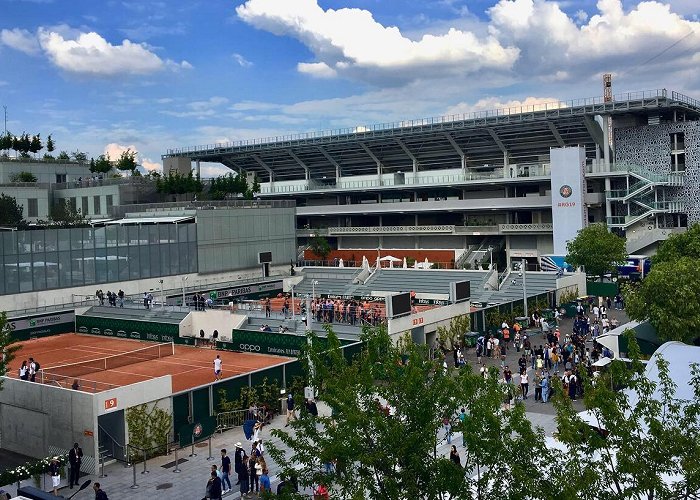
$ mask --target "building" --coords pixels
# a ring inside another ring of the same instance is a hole
[[[166,166],[186,158],[195,162],[216,162],[261,179],[260,199],[288,199],[296,201],[298,234],[302,240],[316,234],[327,236],[336,249],[452,249],[456,268],[489,259],[488,251],[504,250],[507,261],[524,258],[534,265],[545,255],[565,253],[565,242],[588,222],[606,222],[611,229],[626,236],[629,253],[651,253],[671,232],[680,231],[691,221],[700,221],[700,102],[675,92],[658,90],[493,111],[357,127],[348,129],[170,150],[162,157]]]

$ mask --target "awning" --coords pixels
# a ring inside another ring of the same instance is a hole
[[[169,223],[178,223],[194,219],[194,216],[165,216],[163,217],[146,217],[124,218],[105,222],[104,224],[107,225],[150,224]]]

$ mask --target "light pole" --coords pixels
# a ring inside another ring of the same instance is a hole
[[[181,277],[182,295],[182,307],[186,307],[185,287],[185,283],[188,279],[190,277],[186,276]]]
[[[292,320],[295,321],[295,304],[294,289],[294,285],[291,285],[291,296],[292,316]]]
[[[526,280],[526,259],[522,259],[521,264],[522,279],[523,291],[524,310],[524,314],[529,320],[528,309],[527,299]]]
[[[494,249],[495,248],[490,245],[489,244],[488,250],[490,254],[490,266],[489,270],[492,270],[493,268],[493,266],[492,253]]]
[[[163,285],[164,280],[160,278],[159,282],[161,299],[161,309],[163,309],[164,308],[165,298],[164,294]]]
[[[316,280],[313,280],[312,283],[312,300],[315,300],[315,286],[319,284],[320,283]]]

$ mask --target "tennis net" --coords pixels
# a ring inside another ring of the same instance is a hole
[[[66,379],[79,377],[87,374],[109,370],[121,367],[174,355],[174,344],[170,343],[166,344],[156,344],[129,352],[73,363],[49,367],[41,371],[43,381],[50,383],[60,382]]]

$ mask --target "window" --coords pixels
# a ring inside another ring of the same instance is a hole
[[[672,171],[682,172],[686,170],[685,163],[685,154],[683,151],[678,153],[673,153],[671,156],[671,167]]]
[[[82,210],[81,212],[84,216],[88,214],[88,198],[89,197],[86,196],[82,197]]]
[[[106,214],[109,215],[113,206],[113,195],[107,195],[106,198]]]
[[[670,133],[671,139],[671,147],[672,151],[684,151],[685,149],[684,133],[682,132]]]
[[[67,178],[66,174],[55,174],[56,178],[56,183],[65,183],[67,182]]]
[[[28,209],[27,207],[28,213],[28,217],[33,218],[37,218],[38,216],[38,199],[34,198],[29,198],[28,201]]]
[[[99,215],[101,212],[100,200],[100,196],[94,196],[93,202],[94,204],[94,214]]]

